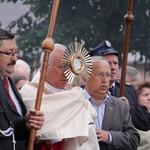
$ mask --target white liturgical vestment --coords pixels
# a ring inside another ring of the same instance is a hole
[[[36,132],[38,140],[48,140],[63,139],[64,141],[64,150],[99,150],[99,147],[96,135],[95,128],[95,124],[94,122],[97,115],[95,110],[89,101],[86,98],[85,100],[83,91],[84,90],[79,87],[74,87],[69,90],[66,90],[59,92],[52,93],[46,85],[48,83],[45,83],[44,88],[43,97],[42,95],[41,111],[43,111],[45,116],[45,119],[43,127],[39,130]],[[40,73],[38,72],[35,76],[32,81],[25,84],[22,88],[20,92],[23,98],[23,99],[28,111],[30,108],[34,108],[37,92]]]

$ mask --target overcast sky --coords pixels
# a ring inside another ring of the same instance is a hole
[[[27,5],[23,5],[20,1],[14,4],[15,3],[0,3],[0,22],[2,25],[1,27],[2,29],[6,29],[10,22],[13,21],[17,19],[22,15],[29,10],[29,6]]]

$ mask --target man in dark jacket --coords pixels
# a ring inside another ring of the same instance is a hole
[[[20,150],[24,150],[25,148],[25,140],[27,140],[29,135],[29,130],[30,128],[39,129],[42,127],[44,119],[43,113],[39,111],[37,111],[33,109],[26,113],[26,109],[22,99],[16,88],[16,87],[10,78],[11,73],[14,71],[14,67],[17,60],[18,53],[18,49],[16,43],[14,39],[14,35],[5,30],[1,29],[0,30],[0,122],[1,120],[0,127],[0,150],[14,150],[12,149]]]
[[[109,63],[111,68],[111,74],[110,87],[110,91],[111,95],[116,96],[114,97],[119,97],[120,89],[120,84],[117,80],[119,70],[118,59],[118,52],[114,49],[109,41],[104,41],[92,50],[90,53],[91,56],[101,56],[106,59]],[[146,107],[139,105],[137,101],[137,95],[135,90],[133,86],[127,84],[126,83],[125,88],[124,96],[128,99],[130,107],[130,112],[134,126],[138,129],[141,130],[146,131],[150,129],[150,115],[147,110]]]

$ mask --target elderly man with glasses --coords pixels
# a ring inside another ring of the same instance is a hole
[[[90,52],[90,56],[100,56],[102,57],[109,62],[111,70],[110,88],[109,92],[110,90],[111,95],[117,97],[126,102],[127,102],[130,108],[130,112],[134,126],[138,129],[144,131],[148,131],[150,128],[150,114],[145,106],[139,105],[138,100],[138,98],[135,89],[132,85],[126,84],[125,83],[124,97],[120,97],[120,84],[121,83],[117,82],[118,77],[119,67],[118,52],[113,48],[111,43],[107,40],[101,43]]]
[[[96,119],[96,128],[97,137],[99,144],[101,150],[136,150],[138,146],[140,139],[140,137],[138,133],[134,127],[131,120],[131,115],[130,117],[128,106],[126,103],[115,97],[111,96],[109,92],[108,92],[110,84],[111,75],[111,71],[109,63],[104,59],[99,56],[94,56],[96,57],[92,57],[92,65],[93,63],[92,75],[85,85],[84,93],[85,97],[89,100],[97,112],[98,115]]]

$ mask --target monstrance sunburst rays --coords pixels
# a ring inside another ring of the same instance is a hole
[[[92,70],[92,61],[90,56],[87,50],[79,43],[78,43],[76,38],[75,37],[75,42],[71,43],[67,46],[66,50],[63,56],[63,62],[62,60],[64,72],[68,80],[73,86],[77,85],[79,86],[83,84],[90,78]]]

